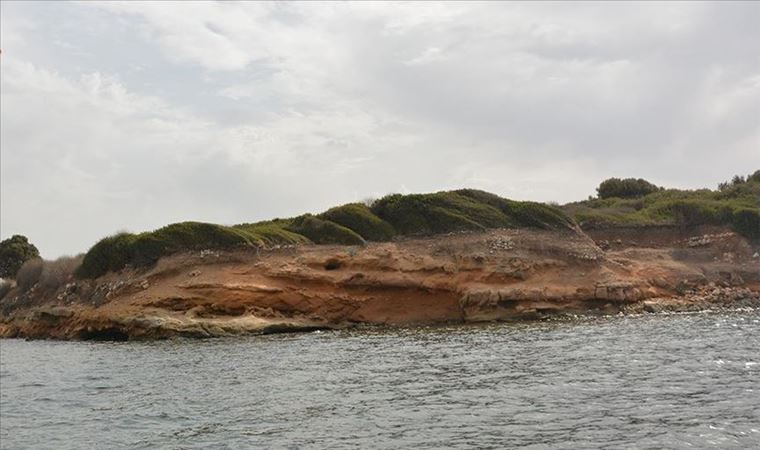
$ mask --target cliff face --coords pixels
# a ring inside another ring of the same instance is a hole
[[[131,339],[182,336],[204,337],[248,333],[265,333],[351,326],[358,324],[394,325],[534,319],[560,314],[600,314],[714,307],[722,305],[760,306],[760,258],[748,241],[725,229],[708,229],[686,234],[675,229],[654,229],[619,234],[598,232],[593,238],[575,231],[496,230],[479,233],[456,234],[358,246],[302,246],[256,251],[186,253],[163,258],[149,271],[126,270],[97,279],[68,284],[52,296],[41,297],[33,291],[22,296],[13,291],[0,302],[0,335],[7,337],[82,339]]]

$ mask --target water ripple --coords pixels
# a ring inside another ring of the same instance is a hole
[[[532,323],[468,326],[354,330],[197,341],[184,340],[144,343],[100,343],[5,340],[0,343],[0,439],[4,448],[400,448],[685,448],[728,447],[757,448],[760,444],[760,385],[757,352],[760,347],[760,314],[756,311],[726,313],[598,318]]]

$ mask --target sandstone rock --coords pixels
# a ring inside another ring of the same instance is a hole
[[[71,317],[74,313],[70,309],[62,307],[50,307],[48,308],[40,308],[32,312],[32,317],[34,320],[38,320],[50,322],[56,322],[62,319]]]
[[[38,306],[55,307],[58,300],[35,293],[18,302],[4,299],[0,305],[0,335],[75,338],[155,338],[181,335],[201,337],[260,332],[267,327],[290,331],[349,324],[425,324],[498,320],[537,319],[566,314],[610,314],[618,312],[658,312],[759,305],[760,294],[741,283],[755,289],[760,275],[758,264],[713,262],[705,250],[688,250],[678,236],[678,250],[663,248],[613,248],[605,254],[589,238],[573,234],[526,230],[497,230],[486,232],[409,239],[379,244],[370,243],[351,258],[347,249],[334,246],[299,246],[291,252],[262,251],[259,255],[238,250],[228,258],[199,262],[197,252],[163,258],[155,268],[131,269],[63,289],[63,300],[78,299],[72,308],[32,313]],[[325,261],[340,255],[339,270],[324,270]],[[214,258],[220,252],[203,251],[203,258]],[[721,251],[733,249],[722,245]]]

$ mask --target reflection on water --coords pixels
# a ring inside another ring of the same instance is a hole
[[[524,446],[531,448],[609,448],[758,447],[760,436],[760,312],[736,313],[600,318],[575,321],[430,328],[325,332],[199,341],[181,340],[149,343],[33,342],[10,340],[0,341],[0,441],[3,448],[281,448],[399,448],[498,448]]]

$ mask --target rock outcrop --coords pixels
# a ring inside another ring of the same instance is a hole
[[[144,272],[128,268],[92,281],[70,282],[51,295],[13,290],[0,301],[0,335],[6,337],[73,339],[151,339],[178,336],[205,337],[253,333],[271,333],[367,325],[399,325],[535,319],[570,314],[614,314],[698,309],[735,306],[760,307],[760,259],[752,256],[759,250],[737,235],[724,230],[697,236],[674,236],[666,246],[659,230],[656,246],[626,245],[608,234],[598,240],[602,246],[580,231],[495,230],[487,232],[443,235],[362,246],[298,246],[246,251],[185,253],[161,259],[155,267]]]

